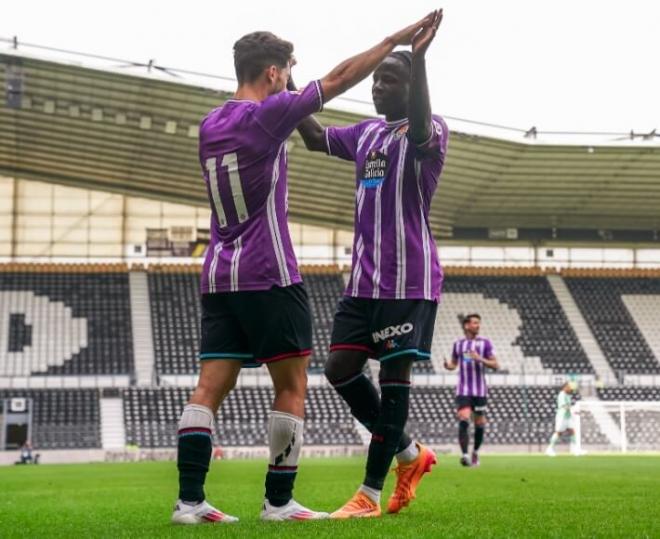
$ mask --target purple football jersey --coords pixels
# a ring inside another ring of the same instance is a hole
[[[356,199],[352,269],[351,276],[345,294],[354,297],[381,299],[423,299],[438,301],[441,293],[442,271],[429,223],[431,200],[438,184],[446,153],[449,131],[442,117],[433,116],[431,138],[421,145],[415,145],[408,139],[408,119],[390,122],[380,119],[370,119],[348,127],[331,127],[325,130],[327,154],[356,162]]]
[[[487,397],[487,389],[485,377],[486,366],[479,362],[473,361],[468,352],[474,351],[481,357],[487,359],[494,357],[494,349],[492,343],[489,339],[481,337],[477,337],[473,339],[462,338],[455,342],[452,351],[452,359],[459,364],[459,377],[456,392],[458,396]]]
[[[211,239],[204,263],[201,281],[201,293],[255,290],[266,290],[275,285],[284,287],[301,281],[287,223],[287,159],[286,140],[303,118],[322,109],[323,101],[320,83],[316,80],[299,92],[286,91],[272,95],[261,102],[230,99],[206,116],[200,126],[199,155],[211,207]]]

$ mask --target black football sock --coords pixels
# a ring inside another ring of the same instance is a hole
[[[475,425],[474,442],[474,450],[475,452],[479,450],[479,449],[482,444],[485,431],[485,425]]]
[[[469,422],[461,420],[459,423],[459,442],[461,449],[463,455],[467,454],[468,450],[469,440],[468,427],[469,429]]]
[[[349,406],[352,414],[364,427],[371,432],[378,419],[380,409],[381,401],[376,388],[372,382],[362,373],[357,373],[343,379],[331,382],[333,386],[338,393]],[[409,447],[412,441],[409,435],[403,432],[396,449],[396,453],[400,452]]]
[[[381,380],[381,402],[380,413],[372,431],[372,438],[369,448],[364,485],[378,490],[382,490],[384,482],[393,458],[399,446],[407,419],[410,388],[410,382],[401,380]]]
[[[275,507],[281,507],[287,504],[292,498],[292,493],[297,473],[297,469],[283,472],[275,471],[270,467],[266,477],[265,485],[266,497],[271,505]]]
[[[179,473],[179,498],[185,502],[200,502],[204,500],[204,486],[206,475],[208,471],[212,452],[212,430],[214,423],[214,414],[210,409],[204,406],[195,404],[188,404],[184,408],[178,427],[178,441],[177,466]]]

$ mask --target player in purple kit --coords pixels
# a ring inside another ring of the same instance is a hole
[[[459,374],[456,393],[457,414],[459,422],[459,443],[462,451],[461,464],[465,466],[479,466],[479,450],[483,440],[486,422],[487,390],[485,375],[486,368],[495,369],[499,368],[492,343],[489,339],[479,336],[481,317],[477,314],[469,314],[463,318],[463,328],[465,336],[454,343],[450,360],[444,363],[445,369],[454,370],[459,366]],[[468,454],[469,438],[468,428],[471,416],[474,417],[475,433],[474,445],[471,460]]]
[[[367,51],[342,62],[325,77],[311,83],[299,92],[284,91],[290,75],[293,46],[268,32],[250,33],[234,44],[234,61],[239,85],[233,98],[207,115],[200,125],[199,155],[211,207],[211,241],[202,272],[201,370],[198,384],[180,419],[178,434],[179,497],[171,520],[176,523],[235,522],[237,518],[220,512],[205,501],[204,484],[210,461],[214,418],[221,403],[234,386],[243,364],[267,364],[276,393],[268,425],[270,455],[262,520],[303,520],[323,518],[328,514],[306,509],[291,498],[302,442],[306,372],[311,346],[311,319],[307,295],[301,281],[287,225],[287,163],[286,140],[300,121],[367,76],[397,45],[406,44],[430,21],[430,15],[394,34]]]
[[[413,441],[404,431],[407,419],[412,365],[414,360],[429,360],[437,304],[441,294],[442,273],[429,223],[430,206],[445,159],[449,131],[443,119],[431,113],[425,63],[425,54],[442,19],[442,10],[433,13],[433,20],[412,40],[412,52],[397,51],[389,55],[374,72],[372,91],[375,108],[386,119],[368,119],[352,126],[324,128],[311,117],[298,126],[308,149],[356,162],[355,230],[351,278],[335,316],[326,376],[350,407],[353,414],[372,434],[364,482],[352,499],[333,514],[333,518],[376,517],[381,515],[380,496],[392,458],[397,457],[397,485],[388,503],[388,512],[396,513],[409,504],[422,477],[437,460],[431,450]],[[362,372],[368,357],[380,360],[380,397],[375,386]]]

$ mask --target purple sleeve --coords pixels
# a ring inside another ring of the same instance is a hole
[[[457,351],[457,342],[455,342],[453,346],[452,353],[452,360],[454,361],[458,361],[459,359]]]
[[[327,154],[351,161],[356,161],[357,153],[357,149],[360,130],[360,123],[345,127],[329,127],[324,130]]]
[[[484,358],[487,359],[494,357],[494,348],[491,341],[490,340],[486,340],[484,348]]]
[[[416,146],[417,156],[421,159],[425,159],[438,160],[443,163],[446,155],[449,135],[449,130],[444,120],[439,116],[432,116],[432,133],[428,140]]]
[[[293,92],[285,91],[272,95],[265,99],[256,110],[254,116],[258,124],[272,137],[278,140],[285,140],[293,132],[300,121],[311,114],[322,111],[323,99],[321,87],[319,81],[314,81],[301,90]]]

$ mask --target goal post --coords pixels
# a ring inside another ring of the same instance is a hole
[[[660,401],[617,401],[583,400],[576,403],[574,409],[576,413],[575,420],[576,441],[578,449],[597,451],[625,453],[630,452],[660,452]]]

